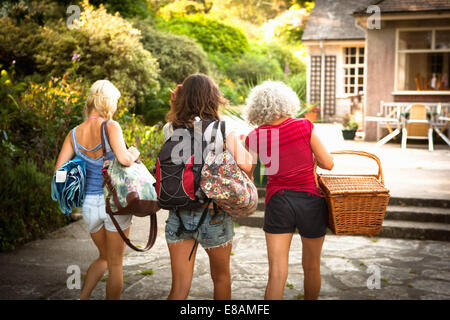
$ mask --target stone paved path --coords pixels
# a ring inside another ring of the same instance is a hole
[[[322,258],[322,289],[319,299],[450,299],[450,243],[446,242],[376,238],[371,238],[360,236],[340,236],[328,235],[325,240]],[[78,221],[52,234],[48,239],[31,242],[13,252],[0,254],[0,299],[77,299],[80,290],[67,290],[66,281],[69,276],[66,271],[69,265],[78,265],[84,274],[91,261],[96,258],[96,250],[83,226],[83,221]],[[164,237],[163,226],[167,213],[162,211],[159,217],[159,234],[154,248],[146,253],[136,253],[127,248],[124,263],[124,286],[123,299],[166,299],[170,289],[171,279],[169,255]],[[231,260],[232,284],[232,299],[263,299],[267,278],[267,259],[264,232],[260,229],[241,226],[236,228]],[[289,273],[284,299],[301,299],[303,295],[303,272],[301,266],[301,243],[299,237],[295,236],[291,247]],[[189,299],[211,299],[213,290],[209,272],[209,265],[207,255],[203,249],[198,249],[195,274]],[[132,236],[133,241],[144,242],[148,228],[147,218],[134,218]],[[367,273],[368,268],[377,268],[372,266],[378,266],[380,274],[380,289],[367,289],[367,281],[374,273]],[[102,280],[94,291],[92,299],[104,299],[106,282]]]

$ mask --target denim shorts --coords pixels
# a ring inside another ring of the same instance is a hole
[[[96,233],[104,226],[106,230],[110,231],[117,232],[117,230],[114,225],[110,217],[106,212],[105,203],[103,194],[87,194],[84,201],[82,208],[82,213],[86,228],[89,233]],[[115,218],[123,231],[131,225],[132,215],[115,215]]]
[[[279,191],[272,196],[265,209],[264,222],[263,230],[268,233],[278,234],[283,233],[294,233],[297,228],[300,235],[306,238],[319,238],[326,234],[328,223],[328,209],[325,199],[309,192],[284,189]]]
[[[174,243],[190,239],[197,239],[204,249],[209,249],[225,245],[232,240],[234,233],[234,224],[231,217],[228,213],[221,211],[214,217],[214,209],[208,209],[208,213],[204,221],[197,232],[184,232],[177,236],[177,232],[181,222],[173,210],[169,210],[169,216],[166,222],[165,234],[167,243]],[[180,210],[179,213],[186,230],[195,230],[202,215],[204,208],[188,210]]]

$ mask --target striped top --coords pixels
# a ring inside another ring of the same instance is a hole
[[[250,132],[245,141],[247,147],[258,154],[260,161],[266,168],[266,172],[268,179],[265,202],[268,203],[272,195],[281,190],[285,189],[301,191],[307,191],[320,196],[314,177],[314,157],[312,152],[310,143],[313,126],[312,122],[306,119],[297,119],[290,118],[277,125],[263,125]]]

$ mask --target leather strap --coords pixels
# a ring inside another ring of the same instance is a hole
[[[156,240],[157,234],[157,218],[156,213],[150,215],[150,226],[149,237],[146,246],[143,248],[139,248],[132,244],[128,237],[124,234],[120,226],[111,211],[109,202],[105,202],[106,206],[106,210],[110,217],[114,225],[125,243],[132,249],[139,252],[143,252],[147,251],[152,248]]]

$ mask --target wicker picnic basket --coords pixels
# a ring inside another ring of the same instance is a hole
[[[374,175],[362,174],[358,175],[330,174],[316,174],[317,162],[315,165],[314,172],[317,184],[319,188],[325,196],[327,202],[329,213],[329,227],[332,232],[337,235],[350,234],[356,234],[375,235],[380,232],[389,200],[389,191],[384,185],[383,175],[380,160],[376,155],[367,152],[359,151],[344,150],[330,153],[342,155],[346,154],[363,156],[368,157],[376,161],[378,165],[378,174]]]

